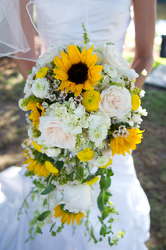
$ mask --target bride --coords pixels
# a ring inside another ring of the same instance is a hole
[[[36,6],[37,20],[37,30],[42,41],[42,54],[48,46],[81,39],[82,30],[82,21],[89,31],[91,42],[113,42],[120,51],[122,51],[125,33],[130,21],[130,9],[132,2],[131,0],[63,0],[38,0],[34,1],[20,0],[20,7],[17,0],[13,0],[13,5],[9,0],[5,1],[1,0],[2,6],[2,14],[3,20],[0,24],[0,34],[4,34],[2,38],[0,36],[0,42],[6,45],[5,49],[0,54],[7,55],[15,57],[20,71],[26,80],[28,70],[32,68],[35,64],[36,57],[35,53],[34,30],[35,25],[32,18],[32,6]],[[106,240],[95,245],[92,241],[88,242],[83,230],[82,226],[77,227],[76,233],[72,236],[72,231],[70,226],[66,226],[62,232],[54,238],[49,233],[49,227],[45,226],[43,235],[37,235],[33,241],[24,242],[28,238],[29,220],[34,211],[31,205],[27,216],[23,214],[18,222],[17,219],[17,212],[31,187],[31,181],[24,176],[25,168],[11,167],[0,174],[0,250],[28,250],[32,249],[49,250],[69,250],[73,249],[77,250],[110,249]],[[111,191],[113,195],[112,200],[119,214],[114,229],[118,231],[123,229],[126,232],[124,238],[119,240],[118,245],[111,248],[114,250],[143,250],[147,249],[144,243],[149,238],[149,214],[150,210],[147,198],[140,185],[136,175],[131,154],[124,156],[115,156],[113,161],[112,168],[114,175],[112,178]],[[131,66],[137,73],[141,73],[143,69],[150,71],[153,63],[153,46],[155,19],[155,0],[133,0],[136,45],[135,50],[135,56]],[[145,80],[145,76],[141,76],[137,79],[136,86],[141,88]],[[92,222],[97,216],[97,210],[94,206],[90,219]],[[21,9],[21,26],[15,11]],[[9,29],[4,32],[4,26]],[[12,30],[12,36],[7,32]]]

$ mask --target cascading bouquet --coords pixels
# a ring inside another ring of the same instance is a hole
[[[108,235],[108,241],[111,246],[117,243],[118,239],[125,233],[122,231],[115,235],[112,230],[113,214],[118,213],[110,200],[110,190],[112,171],[111,166],[114,155],[128,153],[136,148],[136,144],[141,143],[142,131],[138,129],[142,120],[140,115],[147,115],[146,111],[140,105],[140,97],[144,96],[144,91],[136,88],[134,84],[137,74],[133,69],[129,69],[127,62],[118,51],[113,44],[92,44],[87,37],[86,30],[84,30],[84,42],[77,42],[63,46],[49,47],[45,53],[40,57],[28,76],[24,90],[25,96],[19,102],[19,107],[26,111],[30,111],[27,115],[27,120],[30,125],[28,132],[29,140],[23,144],[26,159],[27,171],[25,175],[31,177],[34,185],[30,193],[36,207],[33,220],[30,221],[30,238],[33,238],[35,234],[42,233],[41,227],[46,223],[51,223],[50,232],[54,236],[62,230],[65,223],[73,225],[85,222],[85,231],[96,243]],[[89,220],[89,215],[94,203],[97,203],[100,214],[98,218],[101,225],[97,238],[94,232],[94,227]],[[99,186],[99,192],[94,199],[94,183]],[[18,214],[20,214],[23,207],[28,207],[26,198]]]

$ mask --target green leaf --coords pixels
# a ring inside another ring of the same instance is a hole
[[[44,190],[45,191],[42,191],[41,195],[45,195],[48,194],[53,190],[54,186],[55,185],[51,184],[47,186]]]
[[[111,184],[111,178],[110,177],[106,177],[103,175],[102,174],[100,181],[100,185],[101,189],[105,189],[105,190],[109,188]]]
[[[112,223],[114,220],[114,218],[110,218],[108,222],[108,223]],[[110,228],[111,228],[111,227],[110,226]]]
[[[44,234],[43,233],[40,227],[38,226],[37,225],[36,232],[36,233],[40,234]]]
[[[51,234],[52,236],[56,236],[56,232],[54,231],[52,231]]]
[[[114,174],[111,168],[107,168],[107,176],[113,176]]]
[[[51,211],[48,210],[44,212],[37,218],[37,220],[42,221],[46,219],[50,213]]]
[[[62,161],[57,161],[56,163],[56,167],[59,171],[63,168],[64,162]]]
[[[97,199],[98,209],[99,207],[100,211],[103,211],[104,209],[103,194],[103,193],[101,192]]]
[[[43,202],[43,206],[48,205],[47,198],[45,198]]]
[[[51,232],[54,227],[56,224],[56,222],[52,224],[49,232]]]
[[[95,244],[98,242],[95,237],[94,234],[93,230],[94,232],[93,227],[91,227],[91,236],[93,239]]]
[[[105,238],[106,234],[107,228],[105,224],[101,227],[100,234],[101,236],[102,234]]]
[[[29,207],[29,206],[26,200],[25,199],[25,204],[28,209]]]

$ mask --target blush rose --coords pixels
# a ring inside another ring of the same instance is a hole
[[[106,114],[110,117],[112,117],[116,116],[121,117],[128,113],[131,109],[131,96],[129,90],[125,88],[123,88],[116,86],[110,86],[110,87],[102,91],[101,96],[101,100],[99,104],[99,108],[102,112]]]
[[[57,147],[61,148],[70,149],[75,147],[75,136],[73,135],[69,132],[64,132],[61,119],[48,116],[41,116],[40,119],[39,129],[41,133],[41,139],[45,140],[45,141],[48,145]]]

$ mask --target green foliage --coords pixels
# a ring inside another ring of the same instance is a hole
[[[85,27],[84,23],[82,23],[82,27],[84,32],[83,31],[83,36],[85,44],[86,44],[91,41],[90,40],[88,37],[87,32],[87,31]]]
[[[39,218],[38,216],[37,220],[42,221],[46,219],[50,213],[50,211],[48,210],[39,215]]]
[[[42,191],[41,195],[45,195],[50,193],[54,188],[55,186],[52,184],[48,185],[44,190],[45,191]]]
[[[34,96],[29,96],[29,97],[23,100],[23,105],[26,106],[27,106],[30,101],[35,102],[33,103],[38,103],[36,102],[40,103],[44,101],[43,100]]]

